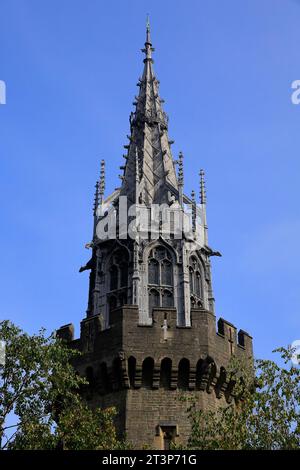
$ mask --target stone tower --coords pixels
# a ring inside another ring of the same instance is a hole
[[[116,424],[120,434],[126,434],[127,439],[137,448],[147,445],[156,449],[169,448],[170,441],[185,442],[190,432],[185,403],[180,400],[181,395],[194,395],[200,408],[206,409],[219,406],[232,399],[235,381],[225,373],[231,355],[252,358],[252,338],[221,317],[216,324],[211,276],[210,257],[220,255],[208,246],[204,171],[199,174],[200,194],[198,204],[194,192],[189,198],[183,191],[184,182],[183,153],[174,161],[168,134],[168,118],[162,107],[163,101],[159,95],[159,82],[154,73],[150,29],[147,23],[143,73],[137,84],[139,92],[134,101],[134,110],[130,116],[130,133],[122,167],[121,184],[109,197],[104,198],[105,180],[105,168],[102,160],[100,179],[96,184],[93,239],[87,246],[91,251],[91,259],[79,271],[90,270],[89,293],[87,314],[81,323],[80,339],[74,339],[72,324],[59,328],[58,334],[83,353],[75,365],[79,372],[87,377],[89,384],[84,393],[91,406],[115,406],[118,411]]]

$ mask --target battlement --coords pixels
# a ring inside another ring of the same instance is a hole
[[[124,306],[111,312],[109,329],[101,330],[101,321],[100,316],[95,316],[84,319],[81,323],[81,330],[80,339],[74,341],[74,328],[72,324],[62,326],[56,334],[67,341],[74,347],[78,348],[84,355],[77,361],[76,366],[82,374],[88,376],[95,375],[101,383],[100,390],[114,390],[116,380],[114,371],[119,367],[118,386],[140,388],[143,383],[143,370],[150,367],[151,387],[158,388],[162,372],[166,367],[169,371],[167,374],[170,379],[170,389],[175,389],[182,381],[184,376],[188,389],[210,390],[210,387],[216,387],[216,393],[220,395],[221,380],[223,389],[229,390],[226,380],[226,368],[232,355],[252,361],[252,337],[242,329],[238,332],[235,326],[222,318],[218,319],[217,326],[214,314],[204,309],[192,310],[191,315],[192,322],[190,327],[178,326],[176,308],[159,308],[153,309],[152,323],[148,325],[138,325],[138,308],[134,306]],[[103,385],[103,372],[105,368],[106,386]]]
[[[202,339],[206,336],[208,340],[215,337],[215,342],[219,345],[228,342],[231,346],[232,352],[237,350],[246,351],[252,357],[252,338],[248,333],[240,329],[237,333],[237,328],[233,324],[222,318],[219,319],[216,327],[216,319],[214,314],[204,309],[194,309],[191,313],[191,326],[177,326],[177,313],[175,308],[153,308],[152,323],[146,325],[138,323],[138,310],[136,306],[127,306],[116,309],[111,312],[109,329],[102,330],[101,319],[99,315],[86,318],[81,322],[80,349],[84,351],[94,345],[88,344],[102,342],[101,338],[105,339],[111,336],[117,336],[124,329],[128,331],[130,337],[139,335],[138,330],[142,328],[145,338],[157,337],[157,348],[161,342],[176,341],[176,338]],[[57,335],[68,342],[74,341],[74,328],[73,324],[68,324],[61,327],[57,330]]]

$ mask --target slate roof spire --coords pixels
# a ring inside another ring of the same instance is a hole
[[[149,21],[147,21],[145,45],[142,51],[145,55],[143,73],[138,82],[139,92],[134,101],[135,110],[130,114],[130,128],[129,143],[124,146],[127,151],[120,195],[126,195],[131,203],[135,203],[136,197],[136,152],[139,156],[139,184],[141,201],[147,205],[153,203],[163,203],[168,201],[168,194],[171,190],[178,200],[178,184],[168,136],[168,118],[162,107],[163,100],[159,97],[159,82],[154,74],[152,54],[154,50],[152,46]]]

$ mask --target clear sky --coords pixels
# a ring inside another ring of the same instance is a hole
[[[85,316],[88,287],[88,272],[78,273],[78,268],[88,260],[90,254],[83,245],[91,239],[93,193],[102,157],[107,161],[107,194],[121,183],[117,177],[129,124],[128,120],[142,67],[141,48],[144,42],[146,13],[150,15],[156,74],[161,83],[160,91],[170,118],[169,134],[174,140],[174,157],[181,149],[185,156],[185,191],[198,190],[198,171],[202,166],[206,171],[208,206],[209,241],[212,248],[221,251],[223,258],[213,258],[213,276],[217,317],[222,316],[253,335],[256,357],[269,357],[273,348],[300,339],[300,253],[299,174],[300,170],[299,141],[300,106],[291,103],[291,82],[300,78],[299,46],[300,42],[300,0],[197,0],[179,1],[27,0],[1,0],[0,79],[5,81],[7,89],[7,105],[0,105],[0,189],[1,193],[0,268],[0,318],[9,318],[31,333],[43,325],[50,330],[73,321],[78,336],[80,320]]]

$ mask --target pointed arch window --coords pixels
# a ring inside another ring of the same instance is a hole
[[[111,311],[117,308],[117,298],[113,295],[109,297],[109,311]]]
[[[110,269],[110,290],[116,290],[118,287],[118,268],[116,265],[112,265]]]
[[[159,246],[150,251],[148,262],[148,278],[149,300],[149,311],[151,315],[153,307],[174,307],[174,288],[172,255],[168,249],[162,246]]]
[[[126,263],[121,263],[120,266],[120,287],[126,287],[128,284],[128,264]]]
[[[172,266],[171,262],[167,259],[164,259],[161,264],[161,265],[162,285],[171,286],[173,285],[173,278],[172,280],[173,275],[172,270]]]
[[[199,259],[195,256],[191,256],[189,264],[189,281],[190,285],[191,305],[192,308],[201,307],[203,306],[203,285],[202,270],[201,265]]]
[[[127,300],[128,288],[128,251],[121,249],[114,252],[110,258],[108,272],[109,272],[108,287],[108,299],[110,310],[126,304]]]
[[[195,293],[198,298],[202,298],[202,285],[201,275],[199,271],[196,271],[195,276]]]
[[[172,307],[174,306],[173,297],[173,293],[169,290],[164,290],[162,293],[162,307]]]
[[[160,297],[159,292],[155,289],[151,289],[149,292],[149,309],[151,313],[153,309],[153,308],[158,307],[160,304]]]
[[[153,258],[149,260],[148,270],[149,284],[156,285],[160,284],[159,283],[159,264],[157,260]]]

